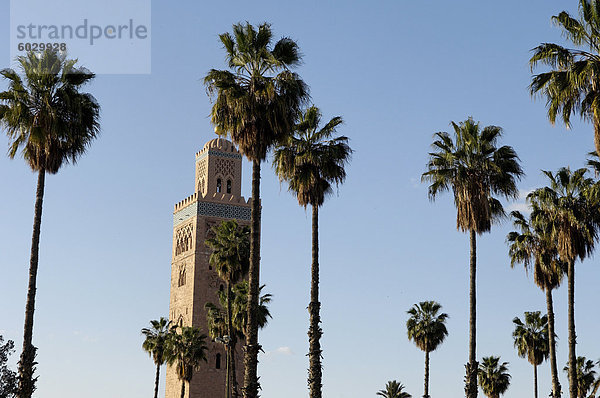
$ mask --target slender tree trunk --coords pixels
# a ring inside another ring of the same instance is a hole
[[[38,172],[38,176],[35,205],[33,231],[31,248],[28,289],[26,303],[24,328],[23,349],[19,363],[19,383],[18,398],[30,398],[35,390],[35,382],[37,378],[33,377],[35,364],[36,350],[32,343],[36,288],[36,282],[38,267],[39,241],[40,236],[45,179],[45,170],[43,169]]]
[[[595,398],[597,392],[600,387],[600,379],[599,379],[595,382],[592,393],[590,394],[590,398]]]
[[[231,364],[230,351],[228,345],[228,343],[225,343],[226,355],[226,376],[225,397],[227,398],[231,398],[231,386],[230,379],[231,381],[230,374],[230,368]]]
[[[553,392],[553,398],[560,398],[561,394],[561,388],[558,376],[556,356],[555,326],[552,293],[552,289],[545,288],[546,296],[548,319],[548,328],[549,348],[549,352],[551,368],[551,372]]]
[[[310,324],[308,333],[309,339],[309,373],[308,382],[310,390],[309,398],[321,398],[322,394],[322,372],[320,339],[322,335],[322,331],[320,325],[319,278],[319,264],[318,260],[319,254],[318,227],[318,206],[312,205],[312,254],[310,303],[308,308],[310,317]]]
[[[234,398],[238,398],[239,396],[237,376],[236,367],[236,347],[237,339],[234,337],[232,337],[230,349],[231,353],[231,370],[232,378],[233,394],[232,394]]]
[[[185,394],[185,380],[182,380],[181,390],[181,394],[180,398],[184,398]]]
[[[537,369],[537,365],[534,364],[533,366],[534,370],[534,398],[538,398],[538,382]]]
[[[160,375],[160,364],[161,363],[157,364],[156,370],[155,383],[154,398],[158,398],[159,383]]]
[[[478,364],[476,360],[476,235],[475,231],[470,230],[470,294],[469,339],[469,361],[466,366],[465,389],[466,398],[476,398],[478,393],[477,380],[477,374]]]
[[[423,398],[429,398],[429,351],[425,351],[425,366],[424,387],[424,393]]]
[[[569,352],[568,356],[569,364],[569,382],[570,398],[577,398],[577,389],[576,364],[576,354],[575,350],[576,340],[575,325],[574,302],[574,293],[575,287],[574,282],[574,268],[575,260],[570,260],[568,266],[568,338]]]
[[[594,142],[597,155],[600,157],[600,119],[599,121],[597,117],[595,117],[594,130]]]
[[[226,343],[227,355],[227,364],[226,387],[226,397],[229,398],[231,397],[232,385],[232,373],[234,376],[235,379],[235,365],[233,361],[233,353],[231,348],[233,341],[232,311],[232,304],[233,298],[231,286],[231,282],[229,280],[227,283],[227,323],[228,335],[229,339]]]
[[[261,218],[260,195],[260,161],[254,159],[253,164],[252,187],[251,214],[250,260],[249,275],[249,284],[247,317],[245,363],[244,386],[243,393],[245,398],[257,398],[260,386],[257,378],[258,355],[261,347],[258,342],[258,329],[257,314],[259,294],[260,258],[260,232]]]

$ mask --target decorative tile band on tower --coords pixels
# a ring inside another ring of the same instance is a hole
[[[173,226],[175,227],[195,216],[207,216],[228,219],[232,219],[250,221],[251,210],[248,206],[244,206],[207,202],[195,202],[182,209],[173,214]]]

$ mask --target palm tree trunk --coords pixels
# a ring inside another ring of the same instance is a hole
[[[321,321],[320,320],[319,283],[319,264],[318,259],[319,255],[318,226],[318,206],[312,205],[312,254],[311,277],[311,285],[309,309],[310,321],[310,325],[308,334],[309,338],[309,373],[308,382],[310,389],[310,398],[321,398],[322,394],[322,376],[321,353],[320,339],[322,335],[322,330],[319,325]]]
[[[34,314],[35,306],[36,282],[38,267],[39,241],[40,236],[45,179],[45,170],[41,169],[38,173],[38,177],[35,204],[33,231],[31,248],[28,289],[26,303],[24,328],[23,349],[19,363],[19,381],[18,398],[31,398],[34,391],[36,378],[33,377],[35,363],[36,349],[32,343]]]
[[[476,235],[475,231],[470,230],[470,297],[469,338],[469,361],[466,366],[465,391],[467,398],[476,398],[478,393],[477,378],[478,365],[476,359]]]
[[[568,357],[569,363],[569,373],[568,371],[570,387],[569,385],[570,394],[570,398],[577,398],[577,389],[576,364],[576,355],[575,350],[576,340],[575,325],[574,302],[574,291],[575,287],[574,282],[574,266],[575,260],[570,260],[568,266],[568,331],[569,335],[568,337],[569,353]]]
[[[533,364],[534,370],[534,398],[538,398],[538,384],[537,369],[537,365]]]
[[[247,317],[245,363],[244,385],[243,392],[245,398],[257,398],[260,385],[257,377],[258,355],[260,348],[258,341],[258,326],[257,317],[259,294],[260,254],[260,227],[261,223],[260,190],[260,160],[253,160],[252,187],[251,218],[250,256],[249,277],[249,284]]]
[[[555,328],[552,293],[552,289],[546,288],[546,296],[548,319],[548,328],[549,348],[549,352],[551,367],[551,372],[553,392],[553,398],[560,398],[561,392],[561,388],[560,383],[558,378],[558,374],[556,356]]]
[[[594,128],[594,140],[596,152],[599,158],[600,156],[600,122],[597,118],[593,118],[595,119]]]
[[[160,364],[161,363],[157,364],[156,370],[155,383],[154,398],[158,398],[159,383],[160,375]]]
[[[425,366],[424,387],[424,393],[423,398],[429,398],[429,351],[425,351]]]
[[[182,380],[181,393],[180,398],[184,398],[185,394],[185,380]]]
[[[235,369],[233,361],[232,354],[231,345],[233,337],[232,314],[232,302],[233,298],[231,286],[231,282],[229,280],[227,283],[227,323],[228,335],[229,339],[226,343],[227,355],[226,394],[227,398],[231,398],[232,382],[232,373],[235,378],[235,374],[233,370]]]
[[[232,394],[234,398],[238,398],[239,396],[237,377],[236,366],[236,340],[235,336],[233,337],[232,337],[230,349],[231,353],[231,366],[232,382],[233,392]]]
[[[228,345],[228,343],[225,344],[226,356],[226,376],[225,397],[227,398],[231,398],[231,385],[230,380],[231,382],[230,365],[231,364],[230,351]]]
[[[594,385],[591,395],[590,393],[590,398],[595,398],[597,392],[600,387],[600,379],[598,379],[594,384]]]

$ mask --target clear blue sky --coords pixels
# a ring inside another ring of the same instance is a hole
[[[531,75],[528,65],[529,50],[540,43],[563,40],[549,18],[564,9],[577,12],[576,0],[485,1],[393,1],[372,2],[324,1],[288,2],[276,1],[152,2],[152,72],[148,75],[100,75],[88,88],[102,105],[102,135],[76,167],[68,166],[47,180],[42,227],[34,344],[39,347],[39,398],[146,397],[153,393],[153,363],[141,349],[140,328],[168,313],[173,204],[193,193],[194,153],[215,136],[208,118],[210,103],[201,81],[210,68],[224,68],[224,54],[217,37],[238,21],[271,22],[276,37],[289,36],[298,41],[305,59],[298,71],[311,88],[312,100],[328,118],[341,114],[346,122],[339,132],[349,136],[355,152],[346,183],[327,202],[320,213],[321,240],[324,395],[333,398],[372,397],[389,380],[398,379],[414,397],[422,395],[424,354],[405,338],[406,311],[415,302],[432,299],[440,302],[449,315],[447,340],[431,357],[431,396],[462,398],[468,336],[468,237],[455,229],[455,211],[450,194],[429,203],[425,185],[420,183],[433,133],[472,116],[484,125],[495,124],[505,128],[503,142],[516,148],[527,175],[518,186],[524,193],[545,183],[540,170],[582,166],[593,145],[591,125],[575,122],[571,131],[548,124],[543,100],[532,101],[527,90]],[[273,295],[273,319],[259,337],[265,350],[259,366],[264,397],[306,397],[310,230],[310,217],[279,182],[269,166],[263,167],[262,280]],[[522,269],[510,269],[505,238],[510,227],[506,222],[480,238],[478,245],[478,357],[493,354],[508,362],[513,378],[507,397],[521,397],[532,394],[532,366],[516,355],[511,336],[513,318],[531,310],[545,310],[544,295]],[[22,331],[36,178],[21,159],[12,161],[0,156],[0,238],[0,333],[20,346]],[[598,360],[597,290],[600,272],[596,258],[577,265],[576,310],[579,354]],[[567,294],[565,286],[555,293],[559,368],[567,362]],[[0,67],[9,64],[9,1],[0,2]],[[547,396],[551,388],[548,363],[540,367],[540,396]],[[250,197],[250,172],[246,162],[243,193]],[[6,147],[7,139],[1,134],[0,147]],[[566,374],[559,372],[566,392]]]

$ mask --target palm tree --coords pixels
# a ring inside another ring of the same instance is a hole
[[[525,324],[517,316],[513,320],[516,329],[513,332],[514,345],[517,350],[520,357],[528,359],[529,363],[533,365],[534,369],[534,397],[538,398],[537,368],[544,360],[548,358],[549,352],[548,325],[548,319],[547,315],[542,316],[540,311],[533,312],[525,312]]]
[[[485,395],[490,398],[498,398],[507,391],[510,384],[511,375],[508,372],[507,362],[500,363],[500,357],[488,356],[490,357],[483,357],[482,362],[479,366],[478,377],[479,383]]]
[[[550,71],[533,76],[530,91],[532,95],[540,94],[547,99],[548,117],[551,123],[555,123],[557,116],[561,116],[566,126],[570,128],[570,116],[574,113],[578,113],[585,120],[592,121],[594,128],[594,139],[596,151],[600,156],[600,104],[598,100],[600,96],[600,79],[596,71],[600,68],[600,7],[600,0],[579,0],[579,19],[573,18],[568,12],[564,11],[552,17],[552,21],[561,28],[565,37],[577,48],[571,49],[552,43],[544,43],[533,49],[533,54],[529,62],[532,70],[536,68],[539,63],[551,67]]]
[[[229,398],[231,393],[232,387],[236,398],[238,395],[237,390],[237,380],[235,366],[234,353],[237,341],[236,335],[234,332],[232,322],[232,304],[233,300],[232,285],[241,280],[248,273],[249,253],[249,237],[250,231],[248,227],[244,226],[239,226],[235,220],[222,221],[218,226],[213,226],[214,237],[210,238],[205,241],[206,245],[213,250],[209,258],[209,262],[227,286],[226,313],[228,344],[225,345],[227,353],[226,397]]]
[[[245,359],[244,392],[245,398],[254,398],[258,396],[259,384],[257,376],[258,355],[260,348],[258,341],[258,326],[255,316],[259,298],[260,242],[260,172],[261,162],[265,160],[268,151],[276,141],[290,133],[303,104],[308,98],[308,88],[299,77],[288,69],[300,63],[301,57],[296,43],[288,38],[282,38],[272,47],[272,34],[270,25],[266,23],[262,24],[256,29],[248,23],[233,25],[233,35],[226,33],[219,35],[227,53],[228,67],[234,71],[211,69],[204,80],[209,95],[217,95],[211,111],[211,120],[218,134],[229,135],[240,150],[253,164],[252,181],[251,225],[250,250],[248,326]]]
[[[568,168],[561,168],[555,175],[548,171],[543,171],[550,181],[550,186],[537,189],[528,196],[530,201],[539,212],[549,223],[552,229],[552,235],[557,243],[557,248],[560,258],[567,263],[568,293],[569,365],[570,398],[577,398],[577,380],[574,366],[576,359],[575,353],[576,335],[575,331],[574,292],[575,262],[577,258],[581,260],[590,255],[593,251],[600,224],[600,209],[597,188],[592,179],[585,176],[587,169],[583,168],[573,172]]]
[[[406,324],[407,328],[408,338],[414,342],[418,348],[425,352],[425,363],[424,398],[429,398],[429,353],[436,350],[448,334],[445,324],[448,314],[444,313],[438,314],[442,307],[440,304],[434,301],[425,301],[418,304],[414,304],[412,308],[406,312],[411,315]]]
[[[406,388],[400,383],[395,380],[391,381],[388,381],[386,385],[384,390],[378,391],[376,395],[386,398],[409,398],[413,397],[402,389]]]
[[[429,153],[428,171],[422,175],[422,180],[431,183],[429,187],[429,199],[434,200],[440,193],[452,189],[457,210],[457,229],[470,232],[470,302],[469,361],[466,365],[465,390],[467,398],[477,398],[476,323],[476,235],[490,231],[492,223],[504,214],[502,204],[491,195],[498,195],[508,198],[515,198],[518,193],[516,182],[523,174],[518,157],[512,147],[508,146],[497,147],[496,144],[502,133],[502,128],[495,126],[489,126],[482,128],[470,118],[459,124],[452,122],[455,137],[454,141],[447,132],[437,132],[432,146],[436,152]]]
[[[309,335],[309,372],[308,381],[311,398],[320,398],[322,394],[322,367],[321,362],[322,352],[320,342],[322,331],[320,324],[319,279],[319,260],[318,217],[319,207],[323,205],[326,196],[332,192],[332,185],[339,185],[345,180],[346,174],[344,167],[349,161],[352,151],[348,144],[348,138],[344,136],[332,137],[343,120],[339,116],[332,119],[320,129],[321,113],[317,107],[311,106],[302,115],[294,130],[294,134],[290,136],[274,151],[274,166],[280,179],[288,182],[290,191],[295,194],[300,205],[306,208],[309,204],[312,209],[312,255],[310,301],[308,308],[310,317]]]
[[[576,368],[575,370],[578,383],[577,398],[586,398],[588,392],[593,388],[596,381],[595,377],[596,373],[594,369],[595,365],[592,360],[587,360],[587,358],[582,356],[578,356],[576,362]],[[564,367],[564,371],[569,373],[569,365]],[[591,396],[594,396],[595,392],[593,392]]]
[[[519,229],[519,232],[513,231],[508,234],[509,252],[512,268],[517,263],[522,263],[528,273],[533,267],[534,283],[545,291],[547,308],[548,323],[547,332],[549,347],[549,354],[551,366],[552,386],[552,397],[557,398],[561,397],[561,387],[559,382],[556,355],[556,340],[553,303],[552,290],[559,286],[567,269],[567,264],[559,259],[556,240],[552,236],[552,226],[536,206],[530,203],[533,207],[529,221],[518,211],[511,212],[514,227]]]
[[[193,377],[193,372],[198,369],[202,361],[207,362],[206,352],[207,348],[205,343],[206,335],[202,334],[200,328],[182,326],[180,333],[176,332],[177,326],[175,326],[169,335],[165,357],[166,361],[170,365],[176,364],[176,372],[179,379],[182,382],[180,398],[184,398],[185,394],[185,383],[190,383]]]
[[[142,349],[148,353],[152,357],[156,367],[155,387],[154,398],[158,398],[158,392],[160,373],[160,368],[165,362],[165,354],[166,346],[170,330],[170,326],[171,322],[162,316],[159,320],[154,320],[150,321],[151,328],[142,328],[141,333],[146,337],[142,345]]]
[[[9,141],[9,157],[13,158],[20,152],[33,171],[38,173],[30,260],[29,277],[24,327],[23,349],[19,363],[19,398],[30,398],[35,388],[34,370],[36,350],[32,343],[39,246],[43,199],[46,173],[56,174],[63,164],[74,163],[83,155],[92,141],[99,133],[99,106],[92,94],[79,92],[82,86],[91,81],[95,75],[83,67],[75,67],[76,60],[67,60],[64,55],[52,50],[47,50],[41,53],[30,52],[25,56],[16,57],[23,74],[23,78],[13,69],[3,69],[0,73],[8,82],[8,90],[0,93],[0,126],[5,128]]]

